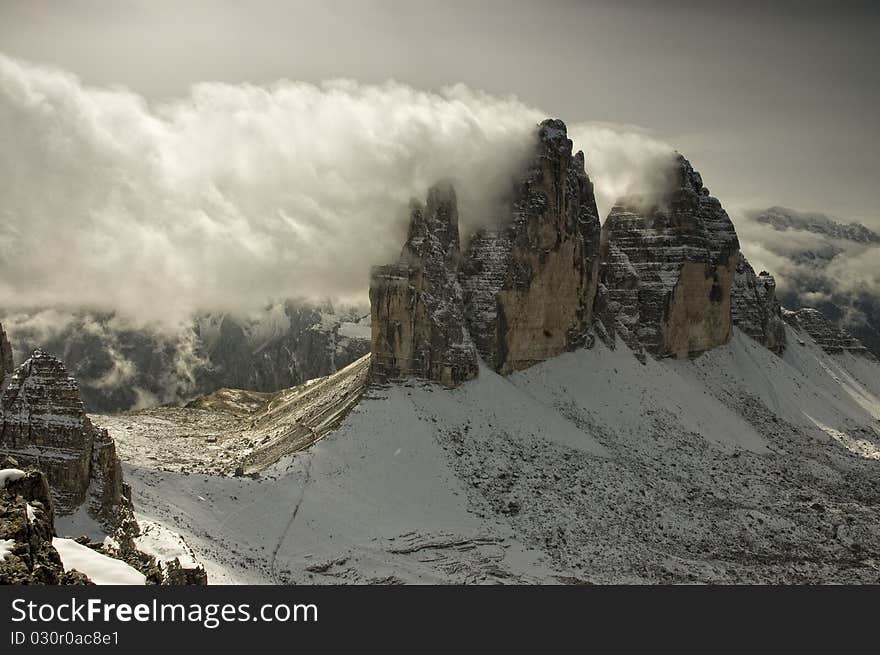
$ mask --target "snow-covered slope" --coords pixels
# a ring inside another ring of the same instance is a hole
[[[207,567],[211,582],[293,582],[877,582],[880,535],[880,365],[848,355],[830,355],[790,333],[790,347],[781,359],[737,331],[730,343],[689,361],[651,360],[642,366],[623,345],[613,351],[602,345],[561,356],[505,378],[483,368],[477,378],[454,390],[416,382],[370,388],[337,429],[303,452],[287,456],[256,477],[230,477],[155,469],[147,456],[132,457],[124,470],[140,515],[181,533]],[[148,431],[140,431],[140,449],[127,449],[126,441],[137,429],[110,425],[122,453],[143,453]]]

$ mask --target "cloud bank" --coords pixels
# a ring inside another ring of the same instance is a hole
[[[52,308],[112,311],[139,323],[176,324],[200,312],[249,312],[282,297],[364,299],[370,265],[391,260],[399,251],[409,198],[423,197],[427,187],[442,177],[454,180],[458,193],[464,231],[489,219],[498,198],[530,147],[534,126],[547,115],[511,97],[493,96],[458,85],[433,94],[393,82],[373,86],[342,79],[317,85],[284,80],[267,87],[213,83],[196,84],[187,96],[153,105],[125,88],[90,88],[73,75],[0,55],[0,140],[5,146],[0,168],[0,303],[6,309]],[[603,216],[617,195],[650,189],[656,160],[672,150],[637,129],[601,124],[568,125],[576,147],[584,150]]]

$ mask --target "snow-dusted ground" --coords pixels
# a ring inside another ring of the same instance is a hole
[[[878,582],[880,546],[880,366],[848,355],[831,356],[789,333],[789,349],[781,359],[737,331],[731,343],[690,361],[650,360],[642,366],[623,345],[613,352],[604,346],[570,353],[504,379],[487,370],[455,391],[415,382],[370,390],[337,429],[302,453],[286,457],[255,479],[161,470],[152,465],[168,443],[158,439],[151,452],[149,431],[112,423],[139,516],[181,533],[207,568],[210,582],[288,583],[295,582]],[[163,420],[159,409],[147,420]],[[137,433],[138,448],[126,442]],[[176,409],[165,414],[173,424]]]
[[[52,540],[52,544],[58,552],[66,571],[76,570],[88,576],[92,582],[98,585],[144,585],[146,580],[144,575],[121,560],[110,557],[70,539],[56,537]]]

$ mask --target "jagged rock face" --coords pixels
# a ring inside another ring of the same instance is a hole
[[[876,359],[873,355],[859,340],[855,338],[844,329],[833,324],[818,310],[811,308],[803,308],[795,311],[791,311],[783,309],[782,316],[785,321],[797,330],[806,334],[811,338],[825,351],[831,354],[837,354],[846,352],[872,360]]]
[[[84,412],[76,381],[68,375],[62,363],[56,358],[36,350],[33,355],[10,376],[0,399],[0,449],[26,465],[37,466],[45,472],[52,490],[56,511],[60,514],[71,514],[85,502],[89,513],[110,532],[132,519],[129,492],[122,480],[121,467],[113,441],[105,430],[94,427]]]
[[[372,352],[371,379],[382,381],[414,376],[454,386],[477,375],[477,354],[464,324],[462,293],[457,277],[460,252],[456,194],[449,184],[441,184],[430,189],[425,206],[413,204],[409,234],[398,263],[374,268],[371,275],[370,293],[372,326],[371,348]]]
[[[77,572],[65,572],[59,555],[51,543],[55,532],[49,486],[44,475],[38,471],[29,471],[23,478],[8,482],[0,490],[0,544],[10,544],[6,556],[0,558],[0,584],[32,585],[88,584],[88,578]]]
[[[469,331],[483,359],[498,372],[505,373],[525,368],[581,345],[591,320],[598,279],[600,227],[592,184],[585,172],[583,152],[572,155],[572,144],[562,120],[545,120],[539,127],[535,152],[524,173],[515,184],[510,216],[495,225],[482,229],[471,237],[462,262],[459,276],[464,295],[465,314]]]
[[[775,293],[776,285],[774,277],[766,272],[756,274],[744,255],[740,254],[737,264],[731,306],[733,323],[749,336],[777,354],[782,354],[786,346],[785,324],[782,318],[782,311]]]
[[[14,369],[13,356],[12,349],[1,323],[0,326],[0,389],[2,389],[6,376],[12,373]]]
[[[701,177],[682,156],[677,155],[672,166],[669,192],[658,200],[651,201],[638,197],[621,198],[612,209],[602,229],[602,280],[608,290],[608,302],[628,331],[622,335],[635,348],[637,343],[655,356],[687,357],[726,343],[731,336],[731,293],[739,252],[739,243],[732,223],[720,203],[703,185]]]

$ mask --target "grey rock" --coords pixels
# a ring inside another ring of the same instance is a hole
[[[772,275],[763,271],[757,276],[744,255],[740,254],[736,269],[731,307],[733,323],[749,336],[777,354],[782,354],[786,346],[785,324],[782,318],[782,310],[775,294],[776,282]]]
[[[818,310],[811,308],[804,308],[794,311],[783,309],[782,316],[785,321],[797,330],[806,334],[812,339],[825,351],[831,354],[849,353],[872,360],[876,360],[875,356],[858,340],[841,327],[835,325]]]
[[[91,584],[88,578],[81,574],[66,573],[60,558],[52,543],[52,539],[55,534],[54,518],[48,484],[45,477],[40,471],[28,470],[24,478],[8,482],[0,491],[0,540],[13,541],[10,554],[0,560],[0,584],[31,585]]]
[[[128,487],[123,483],[120,464],[113,441],[105,430],[94,427],[84,411],[76,380],[68,376],[63,364],[58,359],[36,350],[9,378],[0,398],[0,450],[27,466],[37,466],[45,472],[51,488],[56,512],[61,515],[73,513],[85,503],[89,513],[110,533],[125,525],[135,526]]]
[[[591,321],[598,280],[600,226],[592,184],[585,171],[583,152],[573,154],[565,123],[549,118],[538,127],[534,153],[521,175],[514,182],[509,209],[495,224],[480,230],[470,238],[462,262],[459,275],[464,295],[465,312],[468,328],[484,361],[498,372],[505,373],[525,368],[583,344]]]
[[[413,376],[454,386],[477,375],[477,353],[464,324],[462,293],[457,277],[460,252],[457,203],[455,193],[451,185],[443,183],[429,189],[426,206],[414,201],[407,240],[397,263],[372,269],[370,286],[372,345],[371,379],[381,381]]]

